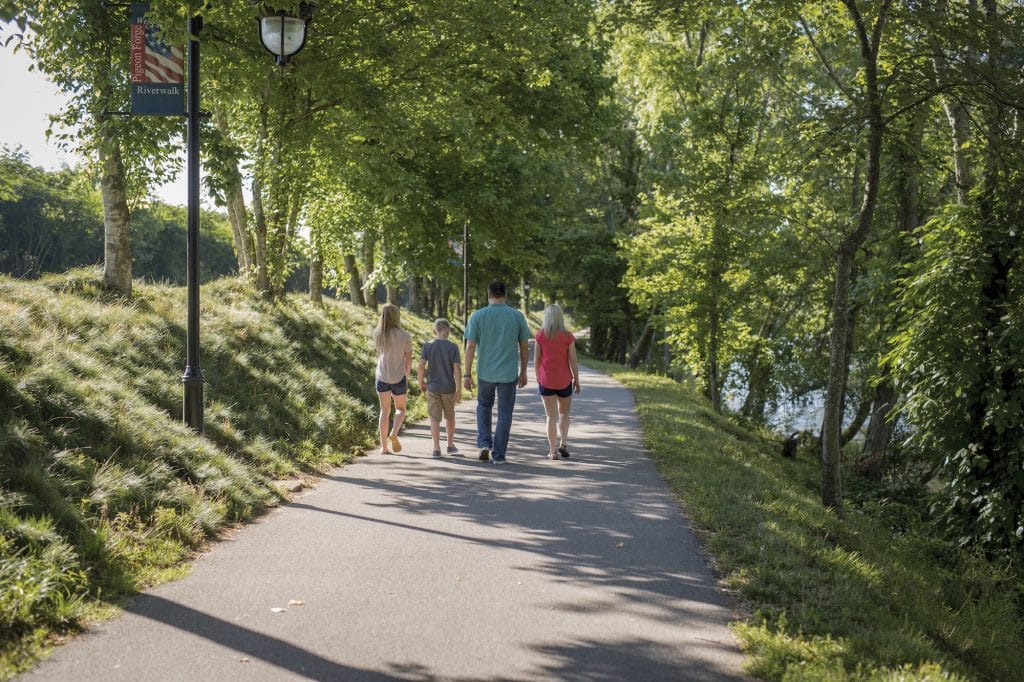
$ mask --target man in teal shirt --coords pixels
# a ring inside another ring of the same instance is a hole
[[[471,390],[473,386],[472,377],[473,359],[477,357],[477,446],[480,450],[479,460],[490,460],[495,464],[506,464],[506,455],[517,388],[525,387],[527,383],[527,367],[529,330],[524,314],[506,304],[507,289],[504,283],[496,281],[488,286],[488,306],[477,311],[470,317],[464,337],[467,342],[465,371],[463,376],[465,389]],[[498,415],[496,425],[492,433],[492,413],[496,397]]]

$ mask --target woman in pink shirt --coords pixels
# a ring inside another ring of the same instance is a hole
[[[548,459],[557,460],[560,455],[567,459],[570,455],[567,445],[570,411],[573,393],[579,394],[581,390],[574,335],[565,328],[563,311],[558,304],[551,304],[546,308],[542,327],[535,336],[534,365],[539,393],[542,398],[547,418],[547,432],[549,444]]]

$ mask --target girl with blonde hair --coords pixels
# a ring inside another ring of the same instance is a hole
[[[406,415],[408,383],[412,362],[412,342],[411,335],[401,327],[399,308],[392,304],[387,304],[382,307],[380,319],[373,333],[373,338],[377,353],[377,362],[375,375],[376,387],[380,405],[379,428],[381,447],[380,454],[390,454],[389,447],[396,453],[401,452],[401,444],[397,435]],[[392,402],[395,410],[394,424],[389,425]]]
[[[545,310],[542,328],[535,334],[534,366],[538,385],[538,392],[542,398],[547,419],[547,434],[549,445],[548,459],[569,458],[568,437],[570,414],[573,393],[579,394],[581,390],[575,342],[575,336],[565,328],[563,311],[559,305],[551,304]]]

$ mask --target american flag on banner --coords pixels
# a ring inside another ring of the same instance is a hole
[[[184,54],[182,49],[176,46],[169,46],[157,37],[157,27],[146,24],[145,31],[144,82],[150,83],[184,83]]]

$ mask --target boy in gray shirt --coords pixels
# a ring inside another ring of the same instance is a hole
[[[446,424],[447,450],[448,455],[460,455],[454,443],[455,423],[454,406],[461,398],[461,385],[457,379],[460,375],[460,354],[459,347],[448,339],[451,327],[448,319],[440,318],[434,322],[435,340],[424,344],[418,368],[418,382],[420,391],[426,393],[431,424],[431,434],[433,441],[433,457],[437,458],[441,457],[440,442],[440,423],[443,414]]]

